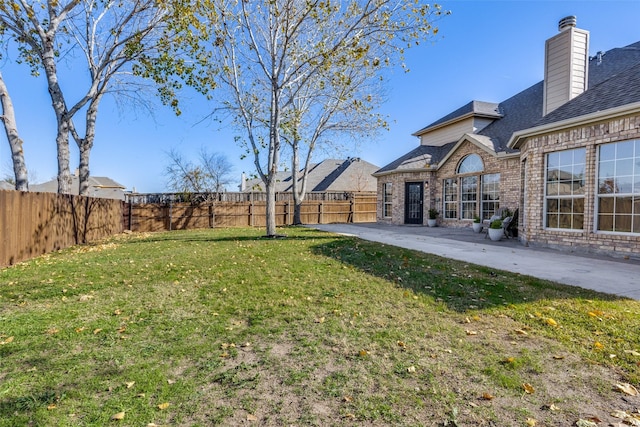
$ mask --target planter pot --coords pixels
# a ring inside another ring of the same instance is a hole
[[[493,241],[497,241],[501,240],[502,236],[503,236],[504,232],[502,228],[498,229],[495,229],[489,228],[488,231],[489,238]]]
[[[428,219],[427,222],[428,226],[431,227],[436,227],[437,224],[436,223],[437,220],[435,219]]]
[[[477,233],[479,233],[481,232],[483,227],[482,223],[478,223],[474,222],[473,224],[472,222],[473,231]]]

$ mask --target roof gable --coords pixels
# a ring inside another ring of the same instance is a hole
[[[470,117],[476,117],[499,118],[503,116],[500,113],[498,104],[494,103],[479,101],[474,100],[445,116],[439,119],[418,131],[413,134],[415,136],[419,136],[445,125]]]

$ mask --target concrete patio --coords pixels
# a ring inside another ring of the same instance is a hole
[[[475,233],[469,228],[410,226],[389,225],[376,223],[361,223],[359,224],[327,224],[310,226],[317,229],[340,234],[356,236],[363,239],[420,251],[462,261],[536,277],[570,285],[640,300],[640,259],[632,256],[628,259],[589,254],[572,253],[568,250],[526,247],[516,239],[505,239],[495,242],[485,238],[484,233]]]

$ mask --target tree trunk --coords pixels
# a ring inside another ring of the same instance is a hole
[[[87,140],[82,140],[82,142],[79,146],[79,194],[85,196],[89,196],[90,191],[89,186],[89,178],[90,174],[89,169],[89,161],[91,146],[85,141]]]
[[[15,180],[15,189],[18,191],[28,191],[28,174],[24,157],[23,147],[23,142],[19,136],[15,116],[13,105],[1,73],[0,74],[0,102],[2,106],[3,114],[1,118],[4,124],[5,130],[11,151]]]
[[[56,138],[58,169],[58,193],[63,194],[70,194],[72,181],[70,172],[69,135],[70,130],[68,121],[66,104],[58,80],[55,59],[55,51],[53,41],[53,37],[48,37],[43,44],[42,64],[47,78],[48,89],[56,116],[57,124],[57,133]]]
[[[88,196],[90,191],[89,186],[90,168],[89,170],[90,154],[95,137],[95,130],[98,110],[98,106],[102,96],[100,95],[96,95],[89,104],[85,117],[86,125],[85,137],[83,138],[76,137],[76,133],[73,134],[79,149],[79,195]]]
[[[276,232],[276,205],[275,201],[276,187],[276,181],[275,176],[270,176],[266,185],[266,198],[267,196],[266,205],[266,237],[275,237],[277,233]]]
[[[58,193],[63,194],[70,194],[71,192],[72,181],[69,164],[70,164],[70,157],[68,133],[68,128],[67,123],[63,122],[58,124],[58,129],[56,139],[57,152],[58,170],[58,174],[57,178],[58,182]]]
[[[294,202],[294,210],[293,225],[302,225],[301,216],[301,212],[302,198],[299,189],[298,175],[299,171],[299,151],[294,143],[292,154],[292,190]]]

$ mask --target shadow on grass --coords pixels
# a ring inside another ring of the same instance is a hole
[[[316,254],[330,257],[367,273],[395,283],[398,286],[414,292],[432,297],[435,301],[444,303],[448,308],[460,312],[468,310],[491,308],[514,304],[529,303],[539,300],[564,299],[583,299],[613,301],[626,299],[617,296],[560,284],[536,278],[445,258],[412,250],[362,240],[352,237],[334,237],[333,240],[313,246],[312,251]]]
[[[320,233],[316,230],[299,227],[293,227],[289,228],[294,234],[287,234],[287,227],[279,228],[280,233],[274,236],[268,236],[264,234],[258,234],[256,229],[251,229],[241,228],[235,229],[237,232],[230,236],[228,229],[221,229],[222,233],[219,235],[215,235],[216,229],[210,229],[179,231],[164,232],[126,241],[125,244],[129,244],[172,241],[175,242],[242,242],[295,241],[332,240],[336,238],[326,233]]]

